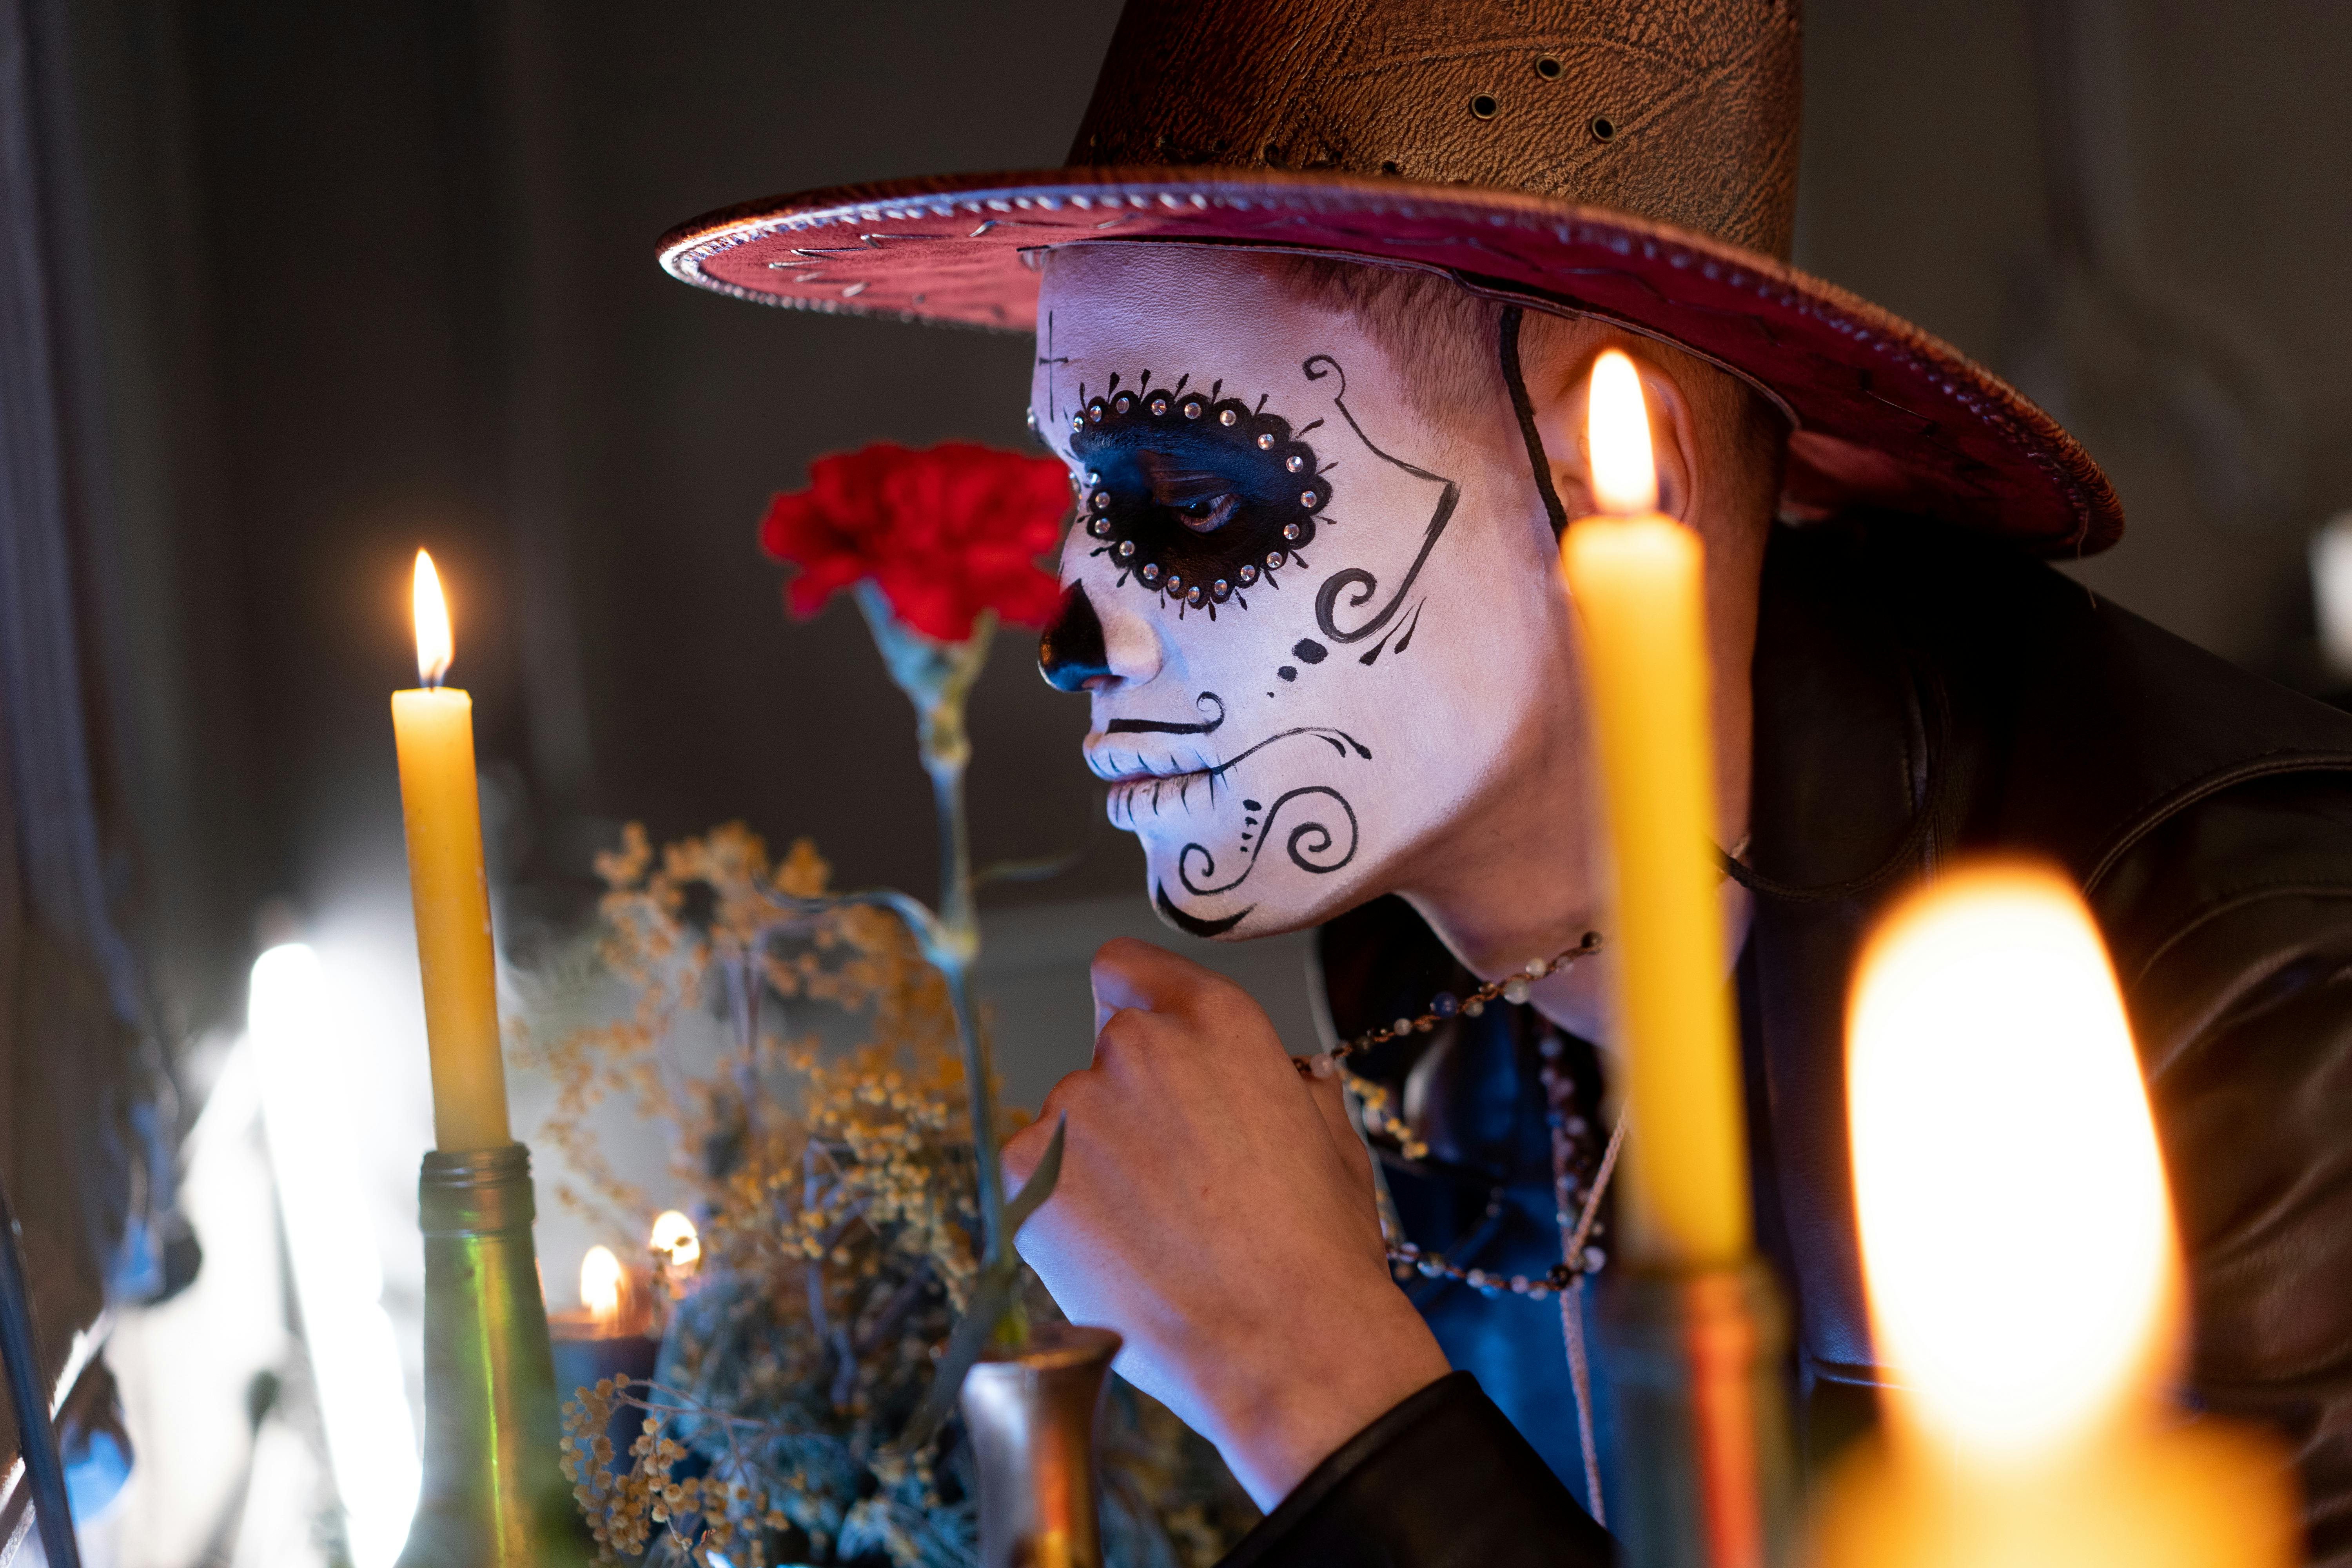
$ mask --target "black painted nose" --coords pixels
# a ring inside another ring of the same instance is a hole
[[[1041,673],[1049,685],[1065,691],[1076,692],[1085,689],[1088,681],[1110,675],[1102,628],[1083,585],[1074,583],[1066,589],[1058,609],[1040,636],[1038,661]]]

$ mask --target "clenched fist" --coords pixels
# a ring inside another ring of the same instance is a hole
[[[1019,1233],[1018,1247],[1072,1321],[1114,1328],[1126,1339],[1117,1370],[1215,1443],[1253,1498],[1268,1509],[1353,1434],[1449,1370],[1438,1345],[1388,1273],[1366,1152],[1349,1123],[1337,1080],[1301,1079],[1265,1013],[1242,989],[1209,970],[1145,942],[1122,938],[1103,947],[1092,965],[1097,1035],[1093,1065],[1061,1080],[1035,1122],[1007,1144],[1003,1162],[1013,1183],[1026,1181],[1060,1119],[1068,1119],[1064,1163],[1055,1194]]]

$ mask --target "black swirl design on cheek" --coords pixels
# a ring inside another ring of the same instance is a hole
[[[1183,613],[1202,608],[1213,619],[1222,606],[1248,607],[1247,592],[1261,583],[1276,589],[1281,569],[1308,564],[1299,552],[1329,520],[1330,484],[1304,437],[1322,423],[1319,419],[1295,432],[1285,418],[1222,394],[1223,383],[1187,392],[1188,377],[1155,389],[1146,370],[1136,387],[1122,390],[1116,375],[1103,395],[1086,398],[1070,419],[1072,457],[1082,465],[1078,486],[1081,524],[1097,543],[1090,553],[1109,559],[1122,585],[1131,580]]]
[[[1360,624],[1343,627],[1339,621],[1339,610],[1360,611],[1381,595],[1376,575],[1360,567],[1349,567],[1334,573],[1319,586],[1316,601],[1317,625],[1325,637],[1341,645],[1361,642],[1391,627],[1459,503],[1460,483],[1416,466],[1384,450],[1370,439],[1347,405],[1345,370],[1329,355],[1315,355],[1304,363],[1302,370],[1310,382],[1336,374],[1340,385],[1332,396],[1333,405],[1362,445],[1378,458],[1439,489],[1418,552],[1401,583],[1381,607]],[[1377,658],[1387,640],[1382,641],[1360,658],[1368,665]],[[1339,602],[1343,595],[1349,595],[1344,607]]]
[[[1360,831],[1357,817],[1346,797],[1331,785],[1297,786],[1276,798],[1265,815],[1264,826],[1239,874],[1222,883],[1213,882],[1217,874],[1215,855],[1201,843],[1188,843],[1178,856],[1179,880],[1189,893],[1202,897],[1226,893],[1244,883],[1254,872],[1283,815],[1293,801],[1326,796],[1345,816],[1346,837],[1343,847],[1333,826],[1319,816],[1291,825],[1285,845],[1290,861],[1301,869],[1318,876],[1336,872],[1351,862],[1359,847]]]

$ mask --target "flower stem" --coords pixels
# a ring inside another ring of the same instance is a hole
[[[934,752],[927,746],[927,762],[934,787],[942,858],[940,921],[947,939],[935,961],[946,982],[964,1062],[976,1163],[977,1194],[983,1225],[983,1268],[1005,1263],[1008,1246],[998,1137],[999,1123],[992,1056],[971,989],[971,967],[979,949],[979,931],[970,857],[963,784],[968,747]],[[1014,1347],[1026,1341],[1026,1321],[1016,1309],[997,1330],[998,1341]],[[935,727],[926,724],[927,739]]]

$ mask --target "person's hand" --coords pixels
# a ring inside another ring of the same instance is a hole
[[[1265,1013],[1243,990],[1213,972],[1143,942],[1124,939],[1105,945],[1092,965],[1098,1032],[1093,1067],[1063,1079],[1033,1124],[1007,1144],[1003,1164],[1015,1182],[1029,1177],[1061,1118],[1068,1118],[1064,1163],[1054,1195],[1021,1230],[1017,1246],[1072,1321],[1111,1327],[1125,1337],[1117,1370],[1212,1440],[1260,1506],[1270,1508],[1324,1458],[1370,1422],[1449,1370],[1442,1351],[1388,1272],[1366,1152],[1349,1122],[1336,1079],[1302,1079]]]

